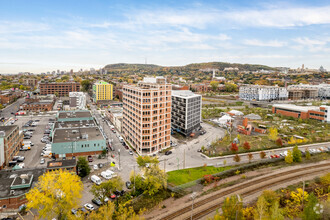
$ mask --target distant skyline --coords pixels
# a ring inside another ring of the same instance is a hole
[[[186,65],[190,63],[209,62],[220,62],[261,64],[275,67],[279,66],[295,68],[299,67],[303,64],[308,68],[318,69],[321,65],[326,69],[330,70],[330,2],[325,0],[317,1],[260,1],[252,0],[224,1],[220,0],[198,1],[185,0],[153,1],[140,0],[136,1],[97,0],[93,1],[81,0],[59,1],[43,0],[14,0],[8,1],[0,0],[0,73],[7,73],[30,72],[37,73],[49,71],[79,69],[99,68],[111,63],[145,63],[145,57],[149,64],[168,66]]]

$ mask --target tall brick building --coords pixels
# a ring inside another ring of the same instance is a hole
[[[76,82],[66,82],[62,83],[39,83],[40,95],[56,94],[56,93],[61,97],[65,96],[69,96],[69,93],[72,92],[79,92],[80,90],[80,83]]]
[[[170,147],[171,119],[171,84],[167,83],[163,77],[157,77],[155,78],[144,78],[143,82],[140,82],[136,85],[125,85],[123,88],[123,119],[122,128],[124,137],[140,155],[149,155],[157,152],[163,149]]]

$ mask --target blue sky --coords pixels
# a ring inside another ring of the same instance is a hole
[[[309,68],[318,68],[322,65],[330,70],[330,1],[231,1],[152,1],[138,0],[134,1],[96,0],[91,1],[79,0],[52,1],[0,0],[0,73],[15,73],[23,71],[38,73],[45,71],[60,70],[99,68],[107,64],[120,62],[135,63],[144,63],[146,57],[148,63],[173,66],[199,62],[209,62],[214,61],[263,64],[273,66],[284,66],[296,68],[302,64]]]

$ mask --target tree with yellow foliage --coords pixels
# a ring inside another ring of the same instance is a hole
[[[269,131],[269,135],[268,136],[270,140],[276,141],[278,138],[278,130],[275,128],[270,128]]]
[[[29,209],[36,209],[42,218],[51,219],[56,218],[60,220],[67,218],[68,215],[70,215],[71,209],[77,207],[79,203],[82,196],[81,193],[83,189],[83,185],[80,179],[76,174],[67,171],[57,170],[56,171],[48,172],[40,177],[38,182],[35,187],[30,190],[26,195],[26,199],[28,200],[27,207]]]

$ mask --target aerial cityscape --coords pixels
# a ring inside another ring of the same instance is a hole
[[[326,1],[212,1],[135,1],[75,0],[69,1],[14,0],[0,2],[0,220],[30,220],[39,219],[62,220],[139,220],[173,220],[203,219],[226,220],[278,220],[291,219],[314,220],[330,220],[330,3]]]

